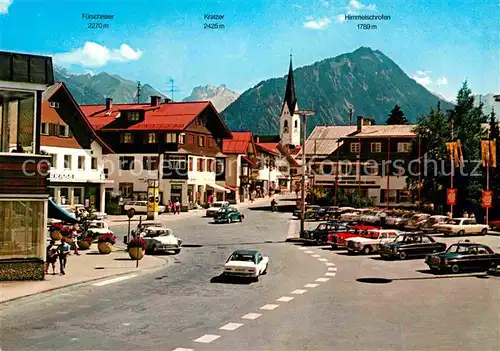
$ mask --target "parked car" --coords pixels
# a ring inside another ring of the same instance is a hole
[[[335,222],[328,222],[324,223],[320,223],[315,229],[311,230],[306,230],[299,236],[306,241],[314,242],[318,245],[322,245],[326,243],[328,239],[328,235],[340,231],[344,231],[348,229],[345,223]]]
[[[234,207],[223,207],[219,209],[214,218],[214,222],[217,223],[231,223],[237,221],[242,222],[244,218],[244,214],[240,213],[239,210]]]
[[[386,218],[386,226],[391,227],[396,227],[396,220],[399,222],[402,217],[406,214],[408,214],[406,212],[396,211],[392,211]]]
[[[364,214],[370,211],[371,210],[365,209],[360,209],[344,213],[340,216],[340,220],[346,222],[359,222]]]
[[[95,240],[99,235],[109,233],[113,233],[113,231],[108,227],[107,223],[101,220],[95,220],[91,221],[87,230],[87,235],[91,235]]]
[[[334,206],[324,206],[326,207],[321,207],[315,214],[315,220],[318,221],[327,221],[335,218],[335,214],[338,207]]]
[[[166,252],[170,251],[175,254],[179,254],[181,250],[182,240],[175,236],[172,230],[163,225],[159,226],[147,226],[141,236],[145,240],[146,244],[146,253],[154,254],[160,252]]]
[[[397,236],[397,238],[393,241],[385,244],[380,247],[380,256],[385,259],[397,258],[404,260],[409,257],[424,256],[430,253],[446,251],[446,243],[436,242],[435,239],[428,235],[423,233],[412,233],[403,233]]]
[[[364,254],[370,254],[378,252],[380,245],[392,241],[396,238],[399,233],[399,231],[388,229],[383,229],[379,230],[369,231],[361,237],[354,237],[346,239],[346,245],[349,255],[357,252],[361,252]]]
[[[317,205],[306,205],[304,217],[305,220],[312,219],[313,219],[317,216],[316,215],[321,207]],[[300,220],[301,216],[301,212],[299,208],[297,216]]]
[[[446,222],[449,218],[449,217],[441,215],[436,215],[429,217],[425,222],[420,228],[424,233],[429,233],[427,234],[433,233],[437,233],[438,229],[437,228],[439,224]]]
[[[353,226],[348,226],[347,230],[343,231],[336,232],[328,235],[327,244],[331,245],[332,249],[337,249],[338,247],[342,247],[346,245],[346,239],[348,238],[360,236],[367,233],[367,231],[381,229],[381,228],[375,226],[367,225],[351,225]]]
[[[493,220],[495,221],[490,221],[489,224],[489,228],[493,231],[499,231],[500,229],[500,220]]]
[[[404,229],[409,230],[419,230],[426,220],[430,218],[431,216],[430,214],[422,213],[418,213],[420,214],[416,214],[410,218],[410,220],[405,224]]]
[[[462,271],[472,270],[477,271],[487,271],[491,269],[495,271],[500,263],[500,254],[496,253],[489,247],[482,244],[467,242],[458,242],[460,243],[453,244],[444,252],[428,255],[425,260],[425,262],[429,267],[432,272],[443,272],[450,271],[453,273],[458,273]]]
[[[372,212],[368,212],[361,217],[361,222],[369,224],[380,224],[381,222],[381,218],[385,212],[386,211],[370,211]]]
[[[227,277],[247,277],[257,281],[259,276],[267,273],[269,262],[269,258],[262,255],[259,251],[253,250],[237,250],[232,253],[225,263],[224,268],[223,275]]]
[[[471,218],[452,218],[445,222],[438,225],[437,230],[442,233],[446,236],[451,235],[460,235],[458,236],[474,234],[486,235],[488,231],[488,226],[485,224],[478,224],[475,219]]]
[[[394,227],[403,230],[410,220],[413,218],[414,214],[414,213],[405,214],[401,217],[397,218],[394,222],[393,228]]]
[[[225,208],[230,206],[229,202],[225,201],[216,201],[212,203],[212,204],[206,211],[206,217],[212,217],[216,216],[216,215],[221,208]]]
[[[148,211],[147,201],[128,201],[124,206],[124,210],[128,212],[130,209],[134,214],[137,213],[147,213]],[[161,205],[159,205],[159,213],[161,213],[165,212],[166,208],[165,206]]]

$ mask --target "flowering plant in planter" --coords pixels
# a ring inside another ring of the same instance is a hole
[[[129,249],[134,248],[142,248],[144,251],[146,248],[146,243],[144,239],[143,238],[135,237],[127,244],[127,248]]]
[[[105,233],[107,234],[103,234],[98,237],[98,243],[100,243],[104,242],[109,243],[113,245],[116,243],[116,236],[112,233]]]
[[[62,223],[52,223],[49,230],[50,232],[54,232],[58,231],[58,232],[62,231],[63,227],[64,227]]]
[[[61,230],[61,234],[66,237],[71,235],[73,229],[71,228],[73,227],[67,226],[63,226]]]

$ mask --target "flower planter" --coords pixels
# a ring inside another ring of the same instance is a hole
[[[88,241],[84,240],[79,240],[77,241],[78,247],[81,250],[88,250],[90,247],[90,243],[89,245]]]
[[[57,241],[61,240],[62,236],[61,232],[59,231],[51,231],[50,234],[51,239]]]
[[[128,248],[128,252],[131,259],[136,260],[140,260],[144,257],[145,251],[142,247],[130,247],[132,248]]]
[[[98,249],[99,253],[104,254],[110,254],[112,250],[113,245],[111,243],[107,242],[99,242],[98,245]]]

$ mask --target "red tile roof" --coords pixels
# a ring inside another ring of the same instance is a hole
[[[102,130],[163,130],[183,130],[204,110],[212,103],[205,101],[198,102],[173,102],[154,107],[149,104],[113,104],[109,111],[105,111],[105,105],[86,105],[80,106],[96,130]],[[119,113],[124,110],[139,110],[146,111],[144,120],[124,128],[114,128],[108,125],[115,120]]]
[[[247,149],[249,144],[252,140],[253,136],[252,137],[252,132],[248,131],[242,132],[232,132],[233,139],[223,139],[223,145],[222,152],[226,154],[246,154]]]
[[[245,156],[242,156],[242,160],[246,161],[248,163],[253,167],[251,168],[255,168],[257,167],[257,163],[252,160],[249,158]]]
[[[266,152],[271,153],[277,154],[278,152],[277,147],[279,143],[275,142],[271,143],[256,143],[256,145]]]

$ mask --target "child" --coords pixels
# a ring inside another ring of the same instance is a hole
[[[49,245],[47,246],[46,251],[46,253],[45,274],[48,274],[49,266],[50,265],[52,265],[53,275],[55,275],[55,263],[57,262],[58,254],[58,250],[54,240],[51,240]]]
[[[61,244],[57,247],[58,251],[60,266],[60,273],[61,275],[65,275],[65,269],[67,261],[67,257],[70,253],[71,248],[69,244],[67,244],[65,239],[64,236],[61,240]]]

